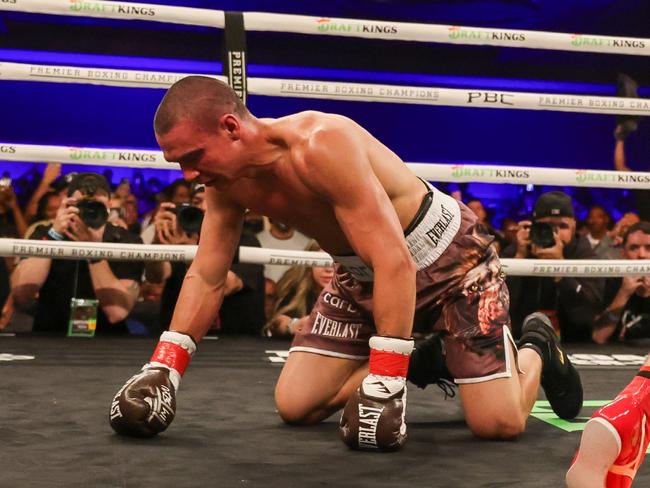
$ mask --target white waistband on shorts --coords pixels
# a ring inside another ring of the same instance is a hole
[[[418,270],[426,268],[435,262],[447,248],[456,235],[460,227],[461,219],[461,212],[458,202],[452,197],[441,192],[429,185],[433,193],[433,198],[429,209],[415,228],[406,237],[407,246],[414,260]]]
[[[415,228],[405,237],[408,248],[418,270],[424,269],[434,263],[447,248],[456,235],[460,227],[461,219],[460,207],[455,199],[439,191],[427,183],[433,193],[430,207]],[[356,255],[340,256],[332,255],[333,260],[345,267],[357,280],[367,282],[373,281],[373,270]]]

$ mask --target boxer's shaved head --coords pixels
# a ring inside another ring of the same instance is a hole
[[[218,80],[202,76],[188,76],[173,84],[166,93],[157,110],[154,119],[154,129],[156,134],[163,135],[169,132],[179,120],[184,119],[192,120],[201,128],[211,128],[217,125],[220,117],[226,113],[231,113],[243,118],[247,117],[249,113],[247,109],[235,92],[226,84]]]

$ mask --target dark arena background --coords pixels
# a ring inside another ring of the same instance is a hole
[[[117,437],[107,423],[110,400],[126,378],[135,373],[155,347],[154,338],[57,338],[0,332],[0,487],[123,487],[329,487],[552,488],[564,486],[564,476],[578,445],[581,430],[593,411],[613,398],[643,363],[650,341],[621,345],[572,344],[567,348],[583,379],[586,403],[580,417],[570,422],[556,418],[541,392],[525,433],[514,442],[478,441],[465,425],[459,398],[447,398],[435,387],[409,389],[409,441],[401,452],[380,454],[350,451],[338,440],[338,413],[316,427],[294,428],[283,424],[274,409],[273,390],[290,343],[258,337],[220,337],[202,342],[179,391],[177,418],[167,431],[151,440]],[[14,144],[157,150],[151,121],[165,89],[115,87],[86,84],[3,80],[1,63],[28,63],[184,73],[223,74],[224,30],[166,23],[36,14],[3,10],[2,5],[21,0],[0,0],[0,174],[12,178],[19,201],[25,203],[39,178],[46,161],[21,162],[1,160]],[[247,32],[248,76],[574,95],[616,96],[618,74],[625,73],[638,82],[638,98],[650,98],[649,56],[399,41],[266,32]],[[279,117],[305,109],[341,113],[360,123],[407,162],[492,165],[613,170],[615,115],[552,111],[451,107],[249,95],[247,105],[257,117]],[[650,0],[374,0],[286,1],[150,0],[158,4],[246,12],[270,12],[316,16],[634,37],[650,41]],[[497,228],[503,218],[528,216],[536,197],[553,186],[475,183],[439,184],[443,190],[462,190],[465,199],[480,198]],[[635,205],[628,189],[561,187],[573,196],[579,219],[584,219],[591,204],[605,204],[615,220]],[[179,171],[96,166],[116,183],[121,179],[161,187],[181,176]],[[627,163],[633,171],[650,172],[650,121],[640,120],[638,130],[626,140]],[[648,462],[639,471],[634,487],[650,486]],[[94,170],[90,167],[65,163],[64,172]],[[79,8],[93,9],[94,1],[69,0]]]

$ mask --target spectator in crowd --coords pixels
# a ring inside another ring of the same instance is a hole
[[[0,238],[17,238],[22,236],[26,230],[27,226],[11,184],[11,179],[7,176],[0,178]],[[9,278],[15,262],[13,258],[8,258],[0,257],[0,312],[0,329],[4,328],[8,322],[13,309],[10,297],[10,285]]]
[[[588,216],[586,220],[586,225],[587,231],[585,235],[590,245],[596,256],[600,259],[616,259],[620,258],[620,250],[616,247],[614,242],[608,234],[611,222],[611,218],[608,212],[600,205],[594,205],[589,210]]]
[[[611,280],[613,286],[608,288],[606,295],[607,308],[595,319],[592,337],[595,342],[602,344],[608,341],[611,337],[616,337],[620,340],[632,340],[644,337],[650,337],[650,274],[643,276],[627,276]],[[645,259],[650,259],[650,222],[642,221],[630,226],[623,239],[623,257],[630,260]]]
[[[124,207],[125,215],[124,219],[130,232],[140,235],[141,231],[141,225],[139,221],[138,204],[138,199],[134,194],[130,194],[125,197],[124,202]]]
[[[11,178],[3,176],[0,180],[0,237],[22,237],[25,233],[27,229],[27,225],[12,186]]]
[[[263,248],[293,250],[303,250],[309,243],[310,239],[295,229],[281,222],[269,218],[269,224],[268,228],[259,233],[257,236]],[[280,265],[265,265],[264,276],[277,284],[277,283],[284,273],[288,270],[290,266]]]
[[[622,247],[623,239],[629,227],[641,221],[637,213],[631,212],[626,212],[616,223],[613,228],[609,233],[610,238],[616,247]]]
[[[131,191],[130,180],[127,178],[122,178],[113,193],[115,197],[119,198],[123,200],[128,196],[132,194]]]
[[[118,226],[124,229],[129,230],[125,217],[125,213],[124,200],[114,194],[112,194],[109,200],[108,205],[109,214],[108,215],[108,222],[115,226]]]
[[[61,163],[48,163],[43,173],[43,175],[36,189],[32,194],[26,206],[24,212],[25,220],[30,224],[38,220],[44,220],[41,215],[41,218],[38,217],[38,208],[42,198],[46,193],[54,191],[59,192],[52,187],[52,184],[60,177],[61,169]]]
[[[578,236],[582,236],[586,238],[589,232],[588,226],[587,225],[586,220],[577,220],[576,223],[576,235]]]
[[[299,250],[305,249],[311,239],[289,226],[269,218],[267,226],[262,225],[262,229],[257,235],[262,247],[274,249]],[[283,275],[291,267],[284,265],[270,265],[268,264],[264,266],[265,284],[265,317],[267,321],[272,317],[274,305],[277,301],[278,296],[277,287],[277,282],[281,279]],[[259,228],[259,222],[254,217],[251,224]]]
[[[300,325],[300,321],[308,317],[318,296],[333,277],[334,271],[333,266],[321,267],[315,267],[293,266],[282,276],[277,285],[278,300],[274,307],[271,319],[267,321],[263,331],[265,336],[277,338],[291,338]],[[320,246],[312,240],[305,250],[310,251],[321,251]]]
[[[517,233],[519,229],[518,222],[514,219],[510,217],[503,218],[502,225],[501,233],[503,236],[503,242],[501,251],[505,250],[509,246],[516,242]]]
[[[614,133],[616,140],[614,154],[614,166],[617,171],[626,172],[631,171],[630,167],[627,165],[625,151],[625,140],[629,134],[629,132],[624,123],[619,123]],[[650,189],[632,189],[631,191],[635,197],[637,213],[641,220],[646,221],[650,221]]]
[[[259,334],[264,322],[264,287],[263,266],[243,263],[234,263],[227,276],[225,297],[220,312],[219,319],[214,328],[222,333],[236,333]],[[145,278],[152,283],[165,283],[161,299],[159,328],[166,331],[171,320],[181,286],[189,267],[188,263],[180,262],[158,261],[160,262],[147,262],[145,268]],[[153,243],[183,245],[197,245],[199,238],[199,230],[192,232],[187,229],[183,229],[177,213],[174,209],[179,208],[171,202],[163,202],[154,220],[156,232]],[[205,212],[205,198],[203,185],[196,185],[190,196],[193,206]],[[239,246],[261,247],[254,235],[244,230],[241,235]]]
[[[142,225],[143,230],[141,236],[145,244],[152,244],[156,232],[156,228],[153,222],[162,202],[170,202],[173,206],[190,203],[191,197],[191,187],[189,182],[182,178],[174,180],[174,181],[162,191],[162,195],[160,195],[157,207],[143,218]]]
[[[53,221],[61,204],[62,198],[56,191],[48,191],[39,198],[37,205],[37,211],[25,233],[24,238],[26,239],[30,239],[35,229],[40,226],[45,225],[50,225]]]
[[[36,311],[33,324],[34,332],[65,333],[68,329],[72,298],[98,300],[96,327],[97,334],[124,334],[128,332],[125,321],[134,305],[138,296],[140,279],[143,271],[143,263],[134,261],[122,262],[93,259],[76,261],[32,257],[21,260],[12,275],[12,293],[16,308],[28,308],[36,301]],[[79,173],[73,177],[52,225],[38,227],[33,234],[33,239],[117,243],[141,243],[141,239],[121,227],[107,223],[110,189],[104,177],[96,173]]]
[[[467,206],[475,213],[479,221],[487,231],[487,233],[495,237],[495,239],[492,244],[500,254],[504,241],[502,233],[493,227],[489,218],[488,213],[482,203],[479,199],[471,199],[467,202]]]
[[[248,210],[245,214],[244,218],[243,229],[257,237],[265,228],[265,218],[261,215],[255,212]],[[277,302],[277,294],[276,283],[272,280],[268,278],[265,278],[265,289],[264,293],[265,297],[265,303],[264,307],[265,313],[265,320],[269,320],[273,314],[275,305]]]
[[[507,282],[510,293],[510,310],[515,337],[519,336],[523,319],[532,312],[541,311],[547,314],[564,340],[589,340],[594,317],[601,310],[605,283],[602,278],[584,278],[564,277],[508,276]],[[576,223],[572,201],[568,195],[559,191],[551,191],[541,195],[534,205],[533,221],[522,221],[517,235],[516,242],[503,252],[504,257],[527,259],[596,259],[587,238],[575,234]]]
[[[141,232],[141,227],[138,218],[138,203],[136,195],[132,194],[130,180],[127,178],[122,178],[112,195],[111,201],[114,202],[113,208],[120,208],[120,217],[126,225],[128,230],[133,233],[140,234]]]

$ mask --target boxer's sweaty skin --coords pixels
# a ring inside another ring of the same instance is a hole
[[[208,205],[197,256],[186,277],[170,329],[190,333],[197,341],[203,336],[223,298],[223,283],[236,248],[245,209],[249,209],[290,225],[318,241],[324,250],[334,255],[357,254],[374,270],[375,323],[379,334],[410,337],[415,301],[415,268],[405,243],[403,232],[416,213],[427,190],[400,158],[356,123],[346,117],[310,111],[275,119],[242,118],[228,113],[221,117],[218,129],[205,130],[189,119],[181,119],[165,134],[156,134],[166,160],[179,162],[185,178],[206,184]]]

